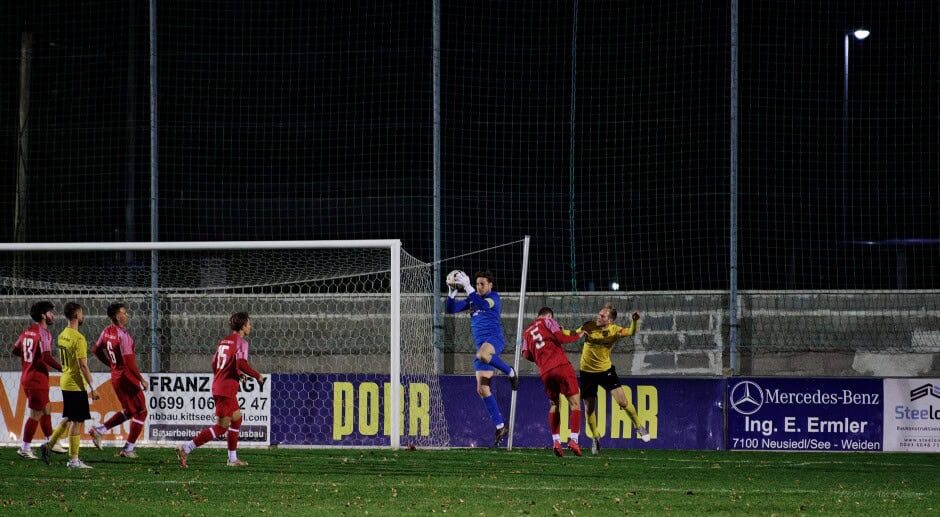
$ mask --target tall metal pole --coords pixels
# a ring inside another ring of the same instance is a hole
[[[730,41],[730,67],[731,71],[730,82],[730,142],[729,173],[730,177],[729,202],[729,225],[730,229],[729,242],[729,364],[732,375],[737,375],[739,371],[738,342],[738,289],[737,266],[738,210],[738,54],[738,0],[731,0]]]
[[[159,166],[158,123],[157,54],[157,15],[156,0],[149,1],[150,85],[150,143],[151,165],[151,199],[150,203],[151,221],[151,242],[159,242]],[[160,351],[159,286],[159,254],[157,250],[152,250],[151,256],[151,372],[160,372]]]
[[[576,78],[577,64],[576,59],[577,55],[578,1],[574,0],[573,5],[571,51],[571,86],[569,144],[569,235],[571,282],[571,290],[576,293],[578,289],[577,282],[576,255],[575,206],[574,202],[575,196],[575,136],[576,114],[576,88],[577,82]]]
[[[848,180],[847,163],[847,129],[848,107],[848,78],[849,56],[849,32],[844,33],[844,42],[843,107],[841,148],[842,182],[842,214],[843,230],[842,241],[848,241],[854,239],[854,236],[848,235],[849,224],[848,205],[848,186],[845,184]]]
[[[31,61],[33,42],[32,33],[24,32],[21,37],[21,47],[19,85],[19,114],[17,138],[17,164],[16,187],[13,220],[13,242],[26,242],[26,221],[28,160],[29,124],[31,81]]]
[[[868,30],[862,29],[853,30],[845,32],[844,37],[843,111],[842,126],[842,179],[843,183],[847,182],[849,177],[848,172],[848,164],[847,151],[848,141],[847,130],[849,110],[848,111],[849,93],[849,53],[850,35],[860,41],[866,39],[870,34]],[[850,227],[848,210],[849,200],[848,188],[844,185],[843,188],[842,204],[844,232],[842,239],[847,241],[855,239],[855,236],[847,235]]]
[[[440,90],[440,0],[433,0],[432,5],[432,35],[433,39],[432,60],[433,121],[433,270],[432,297],[434,301],[433,317],[434,361],[434,371],[439,374],[443,372],[443,354],[442,350],[443,316],[440,299],[441,287],[440,281],[441,275],[440,261],[441,257],[441,139]]]

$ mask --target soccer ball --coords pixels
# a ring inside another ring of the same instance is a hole
[[[452,289],[458,289],[460,285],[457,283],[456,278],[458,274],[463,273],[462,270],[456,269],[450,272],[446,277],[446,284]]]

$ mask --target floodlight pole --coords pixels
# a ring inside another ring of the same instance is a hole
[[[860,41],[865,39],[871,34],[868,30],[861,28],[855,30],[844,32],[844,39],[843,110],[842,137],[842,181],[846,182],[848,177],[847,154],[848,139],[847,135],[848,113],[849,85],[849,54],[850,36]],[[843,187],[843,216],[844,232],[847,233],[849,225],[847,211],[848,209],[847,188]],[[843,235],[843,240],[850,240],[855,237],[847,235]]]

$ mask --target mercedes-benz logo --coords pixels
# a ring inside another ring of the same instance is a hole
[[[732,388],[729,398],[730,405],[739,413],[743,415],[750,415],[755,413],[762,407],[764,400],[763,392],[759,385],[750,380],[740,382]]]

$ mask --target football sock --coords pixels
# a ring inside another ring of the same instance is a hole
[[[509,375],[512,370],[512,368],[506,363],[497,355],[494,354],[490,360],[489,364],[501,371],[507,375]]]
[[[592,439],[596,439],[600,437],[597,430],[597,424],[596,411],[593,413],[588,413],[587,420],[588,426],[591,432]]]
[[[30,447],[32,439],[35,434],[36,430],[39,425],[39,421],[30,417],[31,418],[27,418],[24,428],[22,440],[23,446],[21,448],[26,449]]]
[[[240,426],[242,422],[242,417],[237,420],[233,420],[226,434],[227,443],[230,459],[232,461],[236,461],[231,458],[237,449],[238,440],[239,438]]]
[[[237,451],[235,450],[229,450],[228,453],[228,461],[230,462],[234,462],[238,461],[237,455]]]
[[[498,427],[502,426],[504,423],[503,418],[498,407],[495,397],[492,395],[486,397],[482,397],[482,401],[494,424]]]
[[[573,439],[577,442],[577,438],[581,431],[581,427],[582,411],[579,409],[573,409],[570,411],[569,424],[570,429]]]
[[[119,425],[128,419],[124,412],[118,412],[98,427],[99,432],[105,431]]]
[[[553,436],[559,435],[560,431],[560,414],[556,411],[549,411],[549,421],[550,431]]]
[[[68,420],[63,419],[63,420],[55,429],[49,437],[50,446],[55,445],[62,437],[65,434],[69,424]]]
[[[643,427],[642,426],[635,407],[632,403],[628,401],[626,406],[622,408],[628,413],[631,420],[637,428]]]
[[[40,420],[40,425],[44,435],[48,438],[53,434],[53,429],[52,424],[51,415],[43,415]]]
[[[68,441],[69,439],[69,455],[70,459],[78,459],[80,449],[81,435],[70,435]]]
[[[224,435],[227,429],[217,424],[203,429],[192,441],[195,447],[198,447],[210,441],[218,438]]]
[[[129,433],[127,438],[127,442],[131,444],[135,444],[142,431],[144,427],[144,422],[135,418],[131,422]]]

